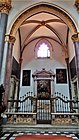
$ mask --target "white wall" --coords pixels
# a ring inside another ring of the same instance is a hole
[[[75,55],[75,47],[73,42],[71,38],[72,36],[70,32],[69,31],[68,44],[68,49],[69,59],[69,63]]]
[[[20,54],[20,49],[19,38],[18,31],[16,34],[16,39],[15,43],[13,47],[13,54],[12,54],[16,60],[18,62],[19,62]]]
[[[20,96],[26,95],[25,94],[29,91],[34,92],[34,84],[33,80],[32,75],[36,70],[40,71],[44,68],[47,70],[45,71],[49,71],[51,69],[56,75],[56,69],[66,68],[65,56],[66,55],[62,54],[61,49],[62,51],[62,47],[60,47],[57,43],[53,42],[51,42],[53,46],[52,59],[37,59],[35,56],[35,46],[38,41],[39,40],[35,40],[35,41],[31,43],[27,46],[26,47],[23,53],[22,58],[23,58],[21,70],[21,75],[20,90]],[[23,70],[31,70],[31,86],[26,86],[28,87],[22,86],[22,74]],[[69,96],[68,84],[61,84],[63,85],[56,84],[56,77],[55,80],[55,92],[59,92],[65,95],[65,96]]]
[[[32,75],[36,70],[42,70],[42,68],[46,68],[44,69],[49,70],[51,69],[56,75],[56,68],[66,68],[64,66],[55,60],[53,59],[54,60],[46,59],[48,60],[44,59],[43,60],[37,59],[33,59],[33,60],[28,63],[28,64],[23,67],[22,66],[21,74],[21,78],[20,93],[20,97],[24,95],[29,91],[35,92],[33,91],[34,89],[34,84],[33,80]],[[23,70],[31,70],[31,86],[25,87],[27,86],[22,86],[22,74]],[[56,77],[54,82],[55,88],[55,92],[59,92],[63,94],[68,97],[69,96],[68,85],[69,84],[56,84]]]

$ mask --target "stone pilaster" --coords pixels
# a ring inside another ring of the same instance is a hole
[[[8,14],[11,8],[11,0],[1,0],[0,3],[0,15],[1,13],[0,22],[0,81],[1,79],[1,71],[3,58],[4,44],[5,36],[7,24],[8,16]],[[1,85],[1,80],[0,83]]]
[[[76,67],[78,80],[78,94],[79,92],[79,33],[74,33],[76,34],[72,35],[72,39],[74,43],[75,50],[76,62]]]
[[[37,96],[37,81],[35,76],[34,83],[35,84],[34,87],[35,87],[34,92],[35,96]]]
[[[67,66],[68,75],[68,79],[69,89],[70,99],[72,99],[71,86],[71,80],[70,71],[69,62],[69,58],[67,58],[65,59]]]
[[[4,84],[6,72],[7,60],[9,47],[9,35],[6,35],[5,38],[4,50],[3,54],[3,58],[4,58],[2,62],[1,75],[1,84],[5,85]]]
[[[52,75],[51,80],[51,96],[54,96],[55,91],[54,78]]]
[[[69,58],[67,58],[65,59],[67,66],[68,76],[68,80],[69,90],[70,100],[72,100],[72,96],[71,87],[71,80],[70,71],[69,62]],[[70,111],[72,111],[72,102],[70,102]]]
[[[18,78],[18,86],[17,95],[17,99],[19,99],[19,95],[20,85],[20,81],[21,69],[21,65],[23,60],[21,56],[19,59],[19,65]]]
[[[5,88],[4,102],[5,105],[7,106],[8,95],[9,91],[10,80],[12,67],[12,56],[13,46],[15,41],[15,37],[11,36],[9,36],[9,42],[8,46],[7,59],[6,71],[5,82],[4,84]]]

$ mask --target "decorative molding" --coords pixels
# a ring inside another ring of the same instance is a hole
[[[19,113],[18,117],[15,117],[14,119],[14,115],[10,115],[12,116],[8,118],[7,123],[10,124],[14,124],[12,123],[19,124],[36,124],[36,116],[32,115],[28,116],[29,115],[22,115],[24,114],[20,115]]]
[[[9,42],[9,35],[5,35],[5,42]]]
[[[5,13],[8,14],[11,8],[11,0],[2,0],[0,3],[0,11],[1,13]]]
[[[32,14],[36,14],[44,12],[45,13],[49,13],[55,15],[56,15],[60,18],[66,23],[73,33],[76,32],[77,32],[77,31],[76,27],[74,23],[71,19],[66,13],[66,11],[65,13],[62,9],[58,9],[60,8],[55,6],[56,5],[50,5],[47,3],[48,4],[44,3],[39,3],[39,4],[33,7],[32,7],[29,9],[23,12],[17,19],[13,25],[10,34],[11,32],[11,35],[15,36],[16,32],[20,26],[24,21],[25,19],[30,17],[34,15]]]
[[[54,116],[54,119],[53,117],[51,121],[52,125],[67,125],[76,124],[74,125],[79,124],[79,118],[75,116],[72,115],[71,118],[69,115],[67,116],[62,115],[64,116],[59,115],[61,116],[56,116],[58,117]]]
[[[77,42],[79,42],[79,32],[74,34],[73,33],[72,37],[71,37],[74,43]]]
[[[78,13],[79,11],[79,0],[76,0],[75,3],[75,8],[76,6]]]
[[[10,35],[9,38],[9,43],[10,43],[14,44],[16,39],[15,37]]]
[[[57,125],[65,125],[72,124],[72,119],[68,118],[63,118],[57,117],[59,118],[55,118],[55,120],[52,120],[52,124]]]
[[[5,42],[11,43],[14,44],[16,39],[14,36],[7,34],[5,36]]]

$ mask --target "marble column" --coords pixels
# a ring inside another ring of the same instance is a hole
[[[72,96],[71,87],[71,82],[70,71],[69,62],[69,58],[66,58],[65,60],[67,65],[68,77],[68,79],[69,91],[70,100],[72,100]],[[72,111],[72,102],[70,102],[70,111]]]
[[[79,33],[75,33],[74,35],[72,35],[72,39],[74,43],[74,47],[75,47],[75,56],[76,56],[76,70],[77,70],[77,78],[78,78],[78,96],[79,96]],[[78,98],[79,98],[79,97]]]
[[[51,82],[51,96],[54,96],[55,92],[55,86],[54,88],[55,84],[54,86],[54,79],[52,75]]]
[[[17,100],[17,99],[18,87],[19,82],[20,81],[16,80],[16,84],[15,95],[14,99]]]
[[[69,62],[69,58],[66,58],[65,60],[67,65],[68,77],[69,90],[70,99],[72,99],[72,95],[71,88],[71,80],[70,71]]]
[[[6,35],[5,38],[5,43],[4,47],[3,58],[4,58],[2,62],[1,75],[1,84],[3,84],[4,86],[6,72],[7,60],[9,47],[9,35]]]
[[[22,55],[19,59],[19,65],[18,78],[18,86],[17,95],[17,99],[19,99],[19,95],[20,87],[20,80],[21,70],[22,60],[23,62]]]
[[[17,100],[18,98],[18,89],[19,83],[18,79],[15,79],[16,83],[15,93],[14,100]],[[16,112],[18,110],[16,108],[19,106],[19,103],[17,107],[17,105],[16,101],[14,104],[14,108]]]
[[[34,79],[35,87],[34,85],[35,88],[34,93],[37,98],[37,79],[36,78]]]
[[[15,92],[14,94],[14,90],[15,78],[14,76],[11,76],[10,81],[9,91],[8,95],[8,99],[12,100],[14,96]]]
[[[14,78],[12,76],[10,79],[10,84],[9,88],[8,99],[11,100],[12,100],[13,95],[14,91]],[[9,110],[10,108],[11,110],[11,106],[12,102],[9,102],[8,105],[8,112]]]
[[[0,21],[0,78],[1,76],[1,72],[2,64],[3,56],[4,46],[4,42],[6,30],[8,17],[8,14],[11,8],[11,0],[6,0],[8,1],[4,0],[6,1],[0,1],[0,10],[1,14]],[[1,81],[0,83],[1,85]]]
[[[9,91],[10,81],[12,66],[12,56],[13,46],[15,41],[15,37],[11,36],[9,36],[8,50],[7,53],[7,58],[6,63],[7,61],[6,68],[6,72],[4,85],[5,89],[4,100],[3,100],[6,107],[7,105],[8,95]]]

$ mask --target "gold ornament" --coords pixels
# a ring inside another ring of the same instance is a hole
[[[76,0],[75,3],[75,8],[76,6],[78,13],[79,11],[79,0]]]
[[[5,13],[8,14],[11,8],[11,0],[1,0],[0,3],[0,11],[1,13]]]

